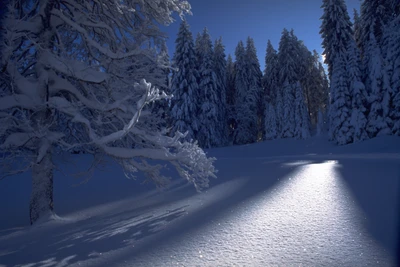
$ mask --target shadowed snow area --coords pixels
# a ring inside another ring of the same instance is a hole
[[[244,146],[210,149],[207,154],[217,157],[218,179],[212,180],[209,190],[199,194],[184,181],[173,179],[171,186],[161,193],[148,185],[139,185],[137,181],[127,180],[116,166],[112,165],[105,170],[96,170],[92,179],[82,185],[76,186],[81,180],[57,173],[55,177],[55,204],[57,216],[32,227],[28,226],[28,207],[30,183],[28,174],[0,181],[0,266],[264,266],[396,266],[400,263],[396,257],[399,237],[400,137],[381,137],[366,142],[340,147],[334,146],[322,139],[314,138],[305,141],[293,140],[279,140]],[[89,157],[76,154],[77,162],[72,169],[81,169],[88,163]]]

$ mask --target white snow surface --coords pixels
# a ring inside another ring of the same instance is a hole
[[[173,179],[171,186],[162,192],[124,177],[122,171],[113,163],[107,167],[96,170],[93,177],[84,184],[75,186],[84,180],[57,172],[55,176],[55,215],[46,216],[38,225],[29,226],[28,206],[30,185],[29,173],[0,181],[0,266],[206,266],[394,266],[398,264],[396,254],[398,237],[400,188],[400,137],[386,136],[350,145],[338,147],[326,142],[326,137],[303,140],[290,139],[269,141],[250,145],[211,149],[206,153],[217,158],[218,179],[212,180],[210,188],[202,193],[196,193],[193,187],[184,181]],[[88,166],[90,157],[85,155],[74,155],[76,161],[72,164],[57,158],[64,170],[81,170]]]

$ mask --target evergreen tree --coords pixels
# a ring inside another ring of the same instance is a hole
[[[254,93],[250,89],[248,75],[248,66],[246,58],[246,51],[241,40],[236,47],[235,56],[236,56],[235,69],[235,87],[236,95],[235,104],[237,124],[235,129],[234,138],[234,144],[245,144],[257,142],[258,127],[257,106],[257,99]]]
[[[323,40],[324,53],[326,57],[325,61],[328,65],[329,76],[331,81],[330,88],[330,92],[331,100],[329,108],[329,134],[330,140],[334,140],[338,144],[346,144],[353,141],[354,130],[350,123],[352,103],[352,97],[349,86],[349,75],[347,75],[347,68],[349,55],[347,50],[350,42],[354,42],[353,35],[352,26],[344,0],[335,0],[337,1],[324,0],[322,5],[324,12],[322,18],[321,33]]]
[[[268,103],[266,104],[265,115],[265,139],[268,140],[276,139],[277,137],[277,122],[275,110],[274,106],[270,103]]]
[[[236,101],[235,78],[235,65],[230,54],[229,54],[227,59],[226,74],[226,94],[227,112],[227,116],[229,135],[229,142],[233,144],[233,139],[234,131],[236,127],[236,118],[235,105]]]
[[[282,33],[279,45],[278,61],[279,67],[278,66],[279,71],[278,76],[279,77],[278,81],[279,85],[283,85],[286,80],[290,84],[296,83],[299,79],[299,70],[295,67],[298,67],[298,62],[296,62],[298,55],[296,52],[298,51],[297,45],[297,41],[290,32],[285,28]]]
[[[320,75],[321,78],[322,76],[322,80],[320,94],[320,100],[321,110],[325,113],[329,104],[329,93],[330,89],[329,80],[324,67],[320,61],[318,64],[318,68]]]
[[[295,84],[298,80],[298,74],[297,63],[295,62],[297,54],[296,53],[296,48],[295,48],[297,40],[293,38],[287,29],[284,29],[282,33],[281,39],[279,45],[278,61],[279,67],[279,85],[282,91],[283,108],[283,112],[282,117],[280,128],[281,132],[280,135],[284,138],[290,138],[294,136],[295,121],[294,114],[294,98],[295,100],[294,92],[294,88]]]
[[[323,114],[321,110],[319,110],[318,113],[317,119],[316,136],[321,136],[323,134],[324,130],[324,118]]]
[[[349,40],[353,39],[352,25],[347,10],[344,0],[337,0],[333,1],[329,0],[323,0],[323,4],[322,7],[324,12],[322,18],[321,16],[322,23],[320,31],[323,40],[322,45],[324,49],[325,62],[328,66],[328,74],[330,81],[332,78],[332,66],[334,61],[337,54],[342,53],[346,49]]]
[[[329,88],[325,71],[322,65],[319,61],[320,55],[314,50],[312,55],[308,60],[307,73],[306,73],[304,81],[302,85],[306,91],[305,95],[307,96],[306,102],[310,115],[310,122],[313,126],[317,124],[318,118],[318,110],[325,110],[328,101],[329,93]]]
[[[171,114],[173,121],[173,131],[179,131],[183,133],[188,132],[187,139],[196,139],[197,133],[199,129],[199,122],[197,114],[198,110],[199,88],[197,81],[199,76],[197,71],[196,56],[194,48],[193,37],[188,24],[185,19],[180,26],[176,41],[176,45],[174,57],[174,67],[178,69],[173,73],[172,84],[172,89],[174,97],[171,102],[172,107]]]
[[[154,58],[155,56],[154,62],[149,62],[149,71],[141,78],[144,78],[153,84],[157,86],[167,94],[171,94],[169,86],[170,63],[167,46],[165,40],[161,40],[159,52],[155,52]],[[167,127],[171,124],[170,113],[170,109],[169,107],[170,99],[164,99],[152,103],[143,109],[145,111],[149,111],[153,115],[149,115],[146,123],[149,124],[149,120],[153,121],[154,127],[160,130]],[[145,56],[141,61],[148,61]]]
[[[256,112],[257,120],[257,140],[263,140],[264,122],[264,111],[265,109],[263,99],[262,75],[260,67],[254,42],[253,38],[247,37],[246,52],[247,75],[248,85],[248,97],[253,100],[250,102],[255,101],[256,109],[251,112]]]
[[[274,105],[276,102],[278,86],[278,56],[277,52],[272,45],[270,40],[268,40],[266,51],[265,64],[263,79],[264,95],[264,101],[267,102],[271,101]]]
[[[199,67],[200,63],[201,64],[203,59],[199,53],[200,49],[201,51],[202,41],[202,34],[199,32],[198,32],[195,39],[195,46],[194,46],[196,58],[196,61]]]
[[[171,66],[170,59],[166,42],[166,40],[163,40],[161,46],[160,50],[159,59],[158,61],[161,66],[163,70],[163,78],[165,81],[165,83],[163,83],[167,86],[164,86],[165,92],[166,92],[170,93],[169,82],[169,76],[171,72]]]
[[[276,93],[276,112],[277,130],[277,138],[283,138],[283,134],[284,116],[284,106],[283,95],[281,90],[277,90]]]
[[[295,98],[293,94],[294,91],[293,84],[289,84],[288,80],[286,79],[283,84],[282,86],[283,92],[282,91],[283,103],[283,114],[281,126],[281,136],[284,138],[289,138],[294,137],[295,125],[295,109],[294,102]]]
[[[359,51],[356,45],[355,41],[351,40],[348,44],[347,51],[348,58],[347,59],[347,70],[349,85],[349,90],[351,94],[352,103],[351,104],[352,109],[351,114],[351,119],[350,123],[354,129],[354,133],[353,140],[354,142],[363,140],[368,139],[368,134],[366,130],[367,118],[367,109],[368,105],[367,98],[367,93],[364,85],[362,81],[360,66],[360,62]]]
[[[165,81],[165,85],[162,89],[168,94],[171,94],[170,81],[171,65],[168,50],[165,39],[162,43],[160,52],[159,61],[163,67],[163,74]],[[162,118],[165,122],[165,127],[170,127],[171,125],[171,111],[170,107],[171,101],[170,99],[166,99],[162,101],[159,101],[161,106],[162,114]]]
[[[274,106],[274,112],[275,128],[276,126],[275,133],[273,138],[279,137],[278,136],[281,121],[277,118],[277,114],[276,110],[277,106],[277,96],[279,88],[278,87],[278,81],[279,77],[278,76],[279,72],[278,67],[278,54],[272,45],[271,41],[269,39],[267,43],[265,61],[265,65],[264,74],[262,80],[262,84],[264,93],[263,100],[266,106],[265,111],[265,120],[271,119],[268,117],[270,106]],[[266,138],[271,138],[266,126],[265,130]],[[266,125],[269,123],[266,120],[265,124]]]
[[[354,9],[353,12],[354,16],[353,17],[354,23],[353,27],[354,37],[357,47],[360,49],[362,48],[361,39],[361,20],[358,12],[357,9]]]
[[[383,45],[382,51],[385,62],[385,66],[386,72],[389,78],[390,85],[391,91],[391,95],[390,118],[393,123],[392,129],[392,133],[398,135],[400,134],[400,102],[399,104],[400,96],[400,29],[400,4],[398,1],[394,1],[391,5],[392,15],[390,20],[387,26],[384,31],[383,41]]]
[[[62,1],[32,1],[10,0],[4,32],[4,39],[0,48],[1,68],[0,77],[8,76],[10,86],[0,88],[0,154],[4,156],[0,165],[0,178],[29,170],[32,175],[31,198],[29,208],[31,224],[41,219],[53,218],[53,177],[57,162],[53,157],[60,153],[66,154],[76,148],[91,154],[94,160],[88,170],[89,176],[105,156],[120,164],[127,176],[132,177],[136,171],[143,172],[147,182],[153,182],[158,186],[165,186],[169,180],[164,174],[164,166],[155,162],[168,162],[181,177],[193,183],[198,190],[208,186],[208,176],[215,177],[213,163],[197,145],[181,140],[183,135],[178,133],[172,138],[148,127],[143,110],[148,103],[169,97],[143,79],[137,80],[143,73],[151,71],[153,66],[142,58],[153,59],[153,50],[142,47],[143,43],[156,44],[164,37],[157,25],[171,24],[175,11],[181,16],[191,11],[187,1],[173,0],[164,0],[155,5],[153,0],[111,2],[103,0],[91,1],[74,0]],[[70,131],[85,129],[72,137]]]
[[[319,60],[319,56],[315,50],[312,54],[301,41],[298,41],[298,62],[300,63],[298,68],[299,70],[299,78],[300,83],[304,96],[304,101],[309,112],[310,116],[310,122],[316,122],[316,117],[317,113],[320,103],[319,103],[321,80],[322,78],[317,67],[317,62],[315,62]]]
[[[373,137],[384,134],[390,134],[391,122],[389,114],[390,104],[390,86],[387,73],[384,68],[381,50],[378,45],[372,32],[371,33],[368,42],[368,46],[365,52],[365,58],[369,58],[365,66],[368,71],[367,78],[370,90],[370,108],[368,117],[367,130],[370,136]]]
[[[217,78],[214,71],[213,52],[212,42],[209,34],[206,28],[205,28],[199,40],[196,53],[202,60],[198,66],[199,70],[199,76],[200,84],[199,82],[200,93],[198,101],[200,103],[199,118],[200,122],[198,136],[198,140],[201,147],[209,148],[221,145],[223,134],[220,127],[221,123],[219,120],[221,116],[219,113],[219,107],[221,100],[217,90]]]
[[[329,114],[330,125],[329,126],[329,136],[330,140],[334,140],[337,144],[342,145],[352,142],[353,132],[351,125],[350,126],[351,107],[349,103],[351,102],[351,97],[349,91],[348,92],[347,76],[345,64],[346,60],[342,56],[338,55],[333,63],[332,62],[333,68],[331,83],[331,100]]]
[[[294,136],[299,139],[306,139],[310,137],[310,127],[308,111],[303,97],[303,91],[301,87],[300,82],[295,83],[295,121]]]
[[[222,136],[221,145],[227,145],[228,141],[229,132],[228,127],[228,119],[227,96],[227,64],[225,52],[225,48],[222,42],[222,38],[221,37],[215,41],[214,50],[214,71],[216,75],[216,79],[217,91],[220,102],[218,105],[219,110],[218,112],[219,116],[218,121],[219,130]]]
[[[360,37],[362,45],[361,49],[363,64],[363,78],[366,89],[369,94],[369,111],[367,129],[371,138],[381,134],[389,134],[392,126],[391,116],[389,112],[392,100],[394,96],[390,80],[390,73],[393,71],[390,63],[392,59],[388,57],[388,47],[384,44],[388,41],[385,35],[385,28],[388,27],[393,16],[393,9],[388,0],[365,0],[361,6],[361,32]]]
[[[3,34],[5,33],[5,29],[3,25],[5,19],[8,12],[8,8],[7,7],[9,3],[8,4],[9,0],[3,0],[5,1],[0,1],[0,40],[3,40]],[[10,82],[8,77],[6,76],[8,75],[4,75],[6,70],[6,65],[5,58],[1,57],[0,58],[0,91],[5,89],[2,88],[9,87]],[[0,50],[2,50],[6,44],[2,41],[1,43],[0,41]]]
[[[397,92],[394,97],[393,102],[392,118],[394,123],[392,129],[392,133],[395,135],[399,135],[400,137],[400,91],[397,91]]]
[[[360,28],[360,36],[361,50],[362,58],[364,55],[364,53],[367,49],[369,45],[368,44],[371,38],[371,32],[373,35],[374,41],[372,41],[377,43],[379,48],[381,46],[384,29],[390,19],[392,11],[390,1],[386,0],[364,0],[361,5]]]

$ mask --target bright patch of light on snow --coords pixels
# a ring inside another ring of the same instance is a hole
[[[306,165],[311,163],[311,161],[296,161],[292,162],[284,163],[283,166],[293,167],[294,166],[299,166]]]
[[[325,161],[318,163],[293,162],[291,165],[297,168],[282,179],[278,185],[270,190],[264,191],[226,211],[222,212],[220,217],[209,222],[206,226],[191,233],[181,239],[175,240],[160,248],[156,254],[149,253],[143,257],[136,258],[135,264],[147,263],[152,266],[161,266],[186,265],[189,261],[191,266],[291,266],[312,265],[318,262],[322,266],[361,266],[388,259],[384,251],[369,236],[363,225],[363,214],[355,203],[349,191],[340,174],[336,169],[341,167],[337,161]],[[175,251],[180,251],[178,256]]]
[[[244,246],[236,249],[240,250],[242,255],[248,255],[248,259],[242,259],[242,263],[257,266],[265,266],[278,264],[287,265],[298,263],[304,263],[307,258],[309,262],[323,262],[327,265],[333,265],[341,262],[346,265],[353,265],[370,262],[376,256],[383,251],[375,243],[369,248],[364,248],[368,234],[362,225],[363,215],[353,199],[336,168],[340,168],[339,162],[332,160],[321,162],[309,164],[303,161],[297,161],[286,164],[290,166],[303,166],[294,173],[289,174],[286,180],[272,192],[267,192],[253,199],[248,206],[243,206],[243,213],[241,217],[246,218],[245,224],[249,227],[246,234],[237,237],[246,240],[245,244],[240,244],[241,240],[229,238],[227,246]],[[235,229],[231,229],[230,232],[244,232],[243,220],[237,220]],[[231,256],[221,254],[218,258],[225,260]],[[353,252],[362,255],[358,259],[353,257]],[[370,257],[365,256],[367,250]],[[335,259],[329,255],[336,255]]]

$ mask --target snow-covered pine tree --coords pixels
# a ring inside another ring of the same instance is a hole
[[[300,82],[295,83],[295,121],[294,136],[298,139],[306,139],[310,137],[310,128],[309,115],[303,96],[303,91]]]
[[[280,129],[281,131],[280,135],[284,138],[290,138],[294,136],[295,121],[294,114],[294,98],[295,100],[294,92],[294,88],[295,84],[298,80],[298,72],[296,60],[296,44],[297,40],[292,37],[287,29],[284,29],[279,43],[278,63],[279,65],[279,85],[282,91],[283,111]]]
[[[400,135],[400,66],[400,4],[397,0],[395,1],[393,0],[390,6],[392,11],[392,15],[387,25],[384,30],[383,40],[382,45],[382,52],[385,62],[385,68],[386,72],[389,77],[390,81],[392,105],[390,107],[390,117],[393,123],[392,129],[392,133],[396,135]]]
[[[323,39],[323,44],[325,58],[325,62],[328,66],[330,81],[330,92],[331,100],[329,108],[329,134],[330,140],[334,140],[338,144],[346,144],[353,141],[354,130],[350,123],[352,102],[349,84],[349,78],[346,67],[348,63],[347,49],[350,42],[354,41],[352,26],[344,0],[335,0],[337,1],[324,0],[322,7],[324,11],[322,18],[322,23],[320,33]]]
[[[321,78],[322,76],[322,82],[320,88],[321,88],[320,95],[319,100],[320,98],[320,106],[323,113],[326,114],[327,109],[329,104],[329,93],[330,89],[329,84],[329,80],[327,74],[323,65],[321,62],[318,62],[318,68],[320,75]]]
[[[361,49],[362,53],[363,67],[363,78],[366,89],[369,94],[369,111],[367,129],[370,137],[382,134],[389,134],[392,123],[389,112],[394,92],[391,87],[390,78],[391,67],[389,62],[391,59],[387,57],[388,52],[385,43],[385,30],[393,16],[393,9],[389,1],[385,0],[376,0],[378,1],[364,0],[361,6],[361,21],[360,19],[361,32],[360,36],[362,45]]]
[[[354,9],[353,12],[353,19],[354,23],[353,25],[354,39],[356,43],[358,49],[360,49],[362,48],[361,39],[361,25],[360,20],[361,20],[358,12],[357,9]]]
[[[318,137],[323,135],[324,131],[324,116],[321,110],[319,110],[318,113],[317,119],[316,136],[318,136]]]
[[[159,57],[159,61],[163,69],[163,71],[162,75],[164,80],[165,80],[165,85],[161,88],[167,95],[171,94],[170,82],[168,81],[170,80],[171,66],[169,55],[167,45],[165,40],[163,40],[161,45]],[[171,127],[171,118],[170,99],[165,99],[161,101],[159,101],[158,100],[161,113],[161,117],[163,121],[163,126],[168,128]]]
[[[347,83],[347,76],[345,63],[346,61],[345,55],[338,54],[332,63],[331,94],[331,101],[329,107],[329,136],[330,140],[334,140],[337,144],[342,145],[352,142],[352,138],[354,134],[354,130],[350,124],[351,110],[351,96],[349,91],[349,87]]]
[[[299,70],[295,68],[298,66],[298,62],[294,61],[298,58],[297,50],[297,39],[293,38],[293,36],[286,28],[282,32],[281,38],[279,44],[278,63],[279,67],[279,84],[282,85],[286,79],[289,84],[295,84],[299,79]]]
[[[349,40],[347,48],[347,66],[346,64],[348,78],[349,90],[351,94],[352,103],[351,106],[351,118],[350,123],[354,129],[353,142],[362,141],[368,139],[368,134],[366,130],[367,120],[367,110],[368,104],[367,100],[368,96],[364,85],[362,81],[360,66],[360,54],[358,49],[354,40]]]
[[[391,133],[392,122],[389,115],[390,109],[390,94],[391,92],[389,78],[385,69],[381,51],[375,39],[373,32],[371,31],[367,46],[364,52],[365,69],[367,70],[367,80],[369,91],[369,101],[370,105],[368,117],[367,130],[370,137],[373,137],[381,135],[387,135]]]
[[[369,45],[368,43],[370,39],[372,33],[374,37],[374,41],[379,45],[377,46],[381,48],[384,29],[388,23],[392,15],[391,12],[392,9],[390,1],[386,0],[364,0],[361,4],[360,13],[361,11],[360,20],[360,39],[359,43],[361,44],[361,56],[364,57],[364,53],[367,49]]]
[[[223,135],[221,127],[219,109],[218,105],[220,105],[221,100],[217,90],[217,78],[214,71],[213,52],[212,42],[209,34],[207,28],[205,28],[196,47],[196,53],[202,60],[198,66],[200,83],[199,84],[199,99],[197,100],[200,104],[200,109],[198,114],[199,118],[199,131],[197,136],[200,146],[206,148],[220,146],[222,143]]]
[[[0,35],[1,37],[4,29],[3,28],[3,23],[6,13],[7,15],[8,8],[8,4],[9,0],[4,0],[0,2]]]
[[[394,123],[392,131],[394,135],[400,135],[400,4],[397,4],[397,11],[396,16],[392,23],[391,29],[393,29],[392,41],[390,43],[391,45],[390,54],[388,54],[388,58],[391,58],[393,63],[392,66],[391,81],[391,85],[393,92],[393,107],[391,117]]]
[[[188,131],[187,140],[191,139],[196,140],[199,127],[198,111],[199,109],[199,90],[198,79],[199,75],[197,69],[197,63],[192,34],[189,28],[189,25],[185,19],[180,26],[176,42],[175,52],[173,61],[175,70],[172,77],[172,88],[173,97],[171,101],[171,115],[173,128],[173,132],[177,131],[184,132]]]
[[[53,174],[56,162],[52,160],[55,153],[71,151],[77,148],[94,155],[94,163],[90,169],[95,168],[98,161],[106,155],[119,162],[128,176],[137,171],[144,172],[148,180],[162,186],[169,180],[161,172],[164,166],[153,164],[145,159],[168,161],[182,177],[190,181],[199,189],[208,185],[208,176],[214,176],[213,159],[209,159],[196,144],[180,141],[184,134],[178,133],[172,138],[148,129],[145,122],[138,123],[144,106],[153,101],[168,97],[143,80],[138,81],[132,69],[133,59],[149,52],[141,47],[144,41],[151,39],[152,43],[163,36],[157,27],[158,23],[166,25],[173,21],[172,10],[182,15],[190,10],[190,5],[184,0],[160,0],[120,1],[116,4],[106,4],[103,0],[93,1],[70,0],[66,1],[28,1],[10,0],[10,7],[7,13],[4,41],[1,45],[0,75],[7,78],[9,85],[0,89],[0,153],[4,156],[1,162],[1,176],[32,170],[32,192],[30,202],[30,219],[32,223],[45,216],[51,216],[53,211]],[[67,131],[65,121],[69,129],[84,128],[79,137]]]
[[[352,24],[350,20],[344,0],[337,0],[333,1],[329,0],[323,0],[323,4],[322,7],[324,12],[321,18],[322,22],[320,29],[320,33],[323,40],[322,45],[324,49],[323,53],[325,56],[325,63],[328,67],[328,74],[330,81],[332,77],[332,68],[333,62],[336,57],[338,53],[342,53],[346,48],[348,44],[348,40],[353,38]]]
[[[259,63],[255,46],[254,41],[251,37],[248,37],[246,44],[246,57],[248,86],[249,86],[248,96],[251,100],[251,102],[253,98],[255,100],[256,108],[253,112],[256,111],[258,132],[257,135],[257,140],[263,140],[264,124],[264,112],[265,108],[263,100],[263,96],[264,94],[262,84],[262,74]]]
[[[297,40],[296,45],[296,60],[298,63],[298,75],[302,91],[303,91],[303,100],[305,103],[310,114],[310,122],[316,122],[316,114],[318,109],[317,105],[318,105],[319,90],[318,75],[319,73],[316,68],[315,60],[318,60],[318,54],[312,54],[307,48],[301,40]],[[292,31],[295,40],[297,39]]]
[[[265,115],[265,139],[268,140],[272,140],[277,138],[277,132],[278,134],[276,115],[274,106],[270,103],[268,103],[267,102],[264,117]]]
[[[303,82],[304,86],[307,91],[305,95],[307,96],[307,105],[310,115],[310,122],[312,126],[316,125],[318,121],[318,110],[325,110],[328,101],[329,93],[329,87],[326,83],[326,74],[320,61],[320,56],[314,49],[312,56],[308,60],[307,71]]]
[[[280,131],[280,126],[281,122],[280,117],[277,111],[277,97],[279,88],[278,85],[279,75],[278,77],[279,72],[278,67],[278,54],[272,45],[271,41],[269,39],[267,43],[265,62],[265,67],[262,82],[264,93],[263,101],[266,105],[265,112],[266,117],[269,112],[267,106],[271,105],[274,106],[275,119],[276,129],[276,133],[274,138],[277,138]],[[282,108],[282,103],[280,103],[280,108]],[[266,121],[270,118],[265,117]],[[267,125],[267,122],[264,123]]]
[[[400,91],[397,91],[397,92],[394,97],[393,102],[393,108],[392,113],[393,123],[392,132],[395,136],[396,135],[400,136]]]
[[[294,90],[293,85],[288,82],[287,78],[283,83],[282,88],[283,110],[281,128],[281,134],[282,138],[289,138],[294,137],[295,125],[295,101],[294,103],[295,98],[293,94]]]
[[[270,101],[274,106],[276,102],[277,89],[278,83],[278,56],[277,52],[272,45],[271,41],[268,40],[266,51],[265,62],[265,66],[263,78],[264,95],[265,95],[264,99],[265,103]]]
[[[235,108],[236,99],[235,80],[235,65],[230,54],[229,54],[227,59],[226,72],[226,92],[227,114],[227,118],[229,134],[229,144],[233,144],[234,135],[234,131],[236,127],[237,123]]]
[[[278,87],[276,93],[276,100],[275,109],[277,125],[277,138],[283,138],[282,132],[283,133],[284,117],[284,105],[283,96],[282,87]]]
[[[194,48],[196,57],[196,61],[198,64],[199,65],[201,64],[203,59],[202,58],[200,54],[197,52],[200,51],[200,48],[202,44],[201,45],[202,39],[202,35],[199,31],[196,35]]]
[[[236,59],[235,66],[235,104],[236,120],[237,124],[235,129],[234,138],[234,144],[245,144],[257,142],[258,127],[257,106],[257,98],[250,90],[248,75],[248,66],[246,58],[246,51],[242,41],[240,41],[237,46],[235,52]]]
[[[227,64],[225,52],[225,47],[222,42],[222,37],[221,37],[215,41],[214,50],[214,71],[216,75],[217,92],[220,102],[218,105],[219,110],[218,112],[219,116],[218,121],[219,130],[221,133],[221,145],[227,145],[229,136],[228,121],[227,95]]]
[[[8,10],[8,1],[10,0],[3,0],[5,1],[0,1],[0,40],[3,40],[3,36],[5,32],[4,26],[3,26]],[[0,92],[4,90],[3,87],[8,87],[10,83],[10,82],[7,76],[5,75],[4,75],[6,70],[2,68],[1,70],[0,68]],[[0,63],[2,60],[2,58],[0,58]],[[0,47],[1,49],[1,45],[0,43]]]
[[[160,47],[153,47],[147,48],[149,52],[145,55],[138,56],[131,60],[133,61],[132,68],[128,70],[134,72],[138,79],[144,79],[167,94],[171,94],[168,85],[168,75],[170,67],[169,58],[164,38],[159,41],[161,42]],[[143,108],[141,115],[143,118],[146,117],[144,120],[149,128],[156,130],[162,130],[164,131],[167,126],[167,118],[165,114],[169,109],[168,105],[169,99],[160,99],[159,101],[155,101]]]

